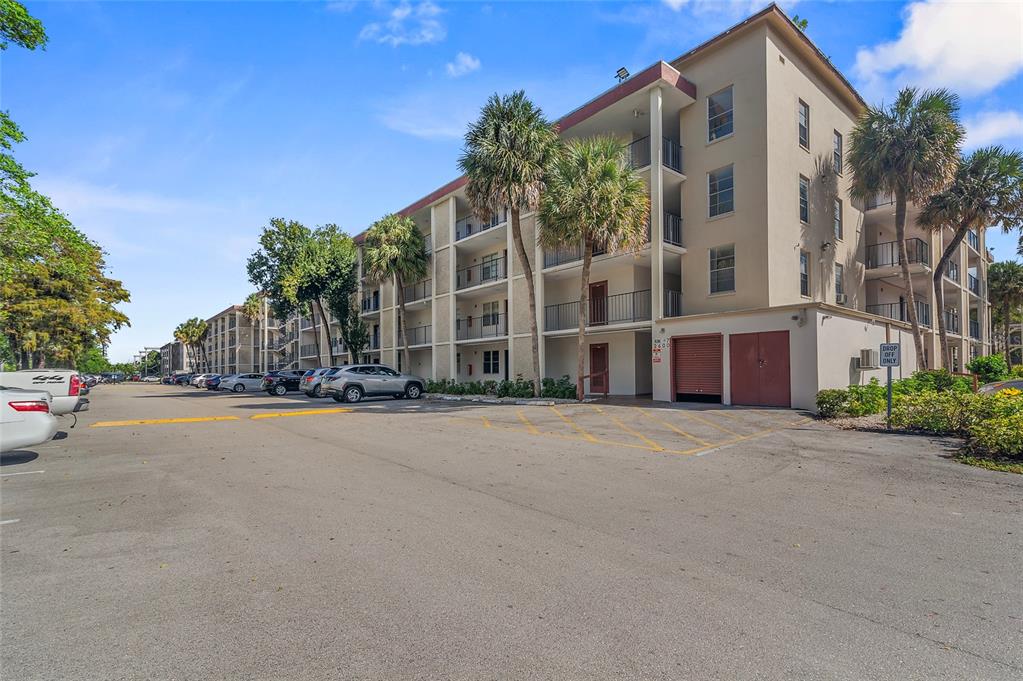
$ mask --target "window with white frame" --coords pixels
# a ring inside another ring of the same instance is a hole
[[[839,301],[845,295],[844,284],[844,266],[839,263],[835,263],[835,287],[836,297]]]
[[[843,173],[843,135],[837,131],[833,131],[833,164],[835,172],[840,175]]]
[[[843,239],[844,230],[843,219],[843,203],[841,199],[835,198],[833,209],[834,214],[833,219],[834,232],[835,238],[840,240]]]
[[[729,213],[734,210],[734,192],[733,165],[728,166],[708,173],[708,194],[709,216],[712,217]]]
[[[801,100],[798,101],[798,137],[800,146],[808,150],[810,142],[810,131],[809,127],[810,119],[810,113],[809,106]]]
[[[804,223],[809,223],[809,179],[801,175],[799,177],[799,220]]]
[[[500,350],[488,350],[483,352],[483,373],[488,375],[499,374],[500,372]]]
[[[492,253],[483,256],[481,270],[481,280],[484,281],[496,280],[502,276],[500,272],[500,253]]]
[[[482,326],[495,326],[498,324],[500,311],[500,304],[497,300],[493,302],[488,302],[483,304],[482,309]]]
[[[710,261],[710,293],[735,292],[735,250],[734,243],[710,249],[709,255]]]
[[[799,254],[799,265],[800,287],[800,294],[805,297],[810,297],[810,253],[802,249]]]
[[[733,87],[729,86],[708,97],[707,102],[708,128],[708,141],[713,141],[733,133]]]

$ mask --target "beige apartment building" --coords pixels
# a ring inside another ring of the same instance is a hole
[[[864,206],[849,197],[850,176],[844,165],[846,141],[864,102],[848,82],[778,8],[772,6],[672,61],[660,62],[628,78],[559,120],[564,138],[612,133],[628,148],[630,161],[650,189],[651,211],[648,243],[634,253],[600,253],[593,260],[586,331],[588,392],[742,404],[812,408],[816,391],[884,377],[875,360],[879,343],[902,342],[902,364],[895,375],[907,375],[916,369],[900,280],[891,206],[881,199]],[[485,222],[472,215],[465,197],[463,176],[439,188],[399,212],[413,218],[431,244],[431,276],[406,288],[408,339],[400,338],[394,287],[361,279],[361,310],[372,332],[367,357],[424,376],[462,381],[512,378],[532,374],[526,280],[517,260],[506,211]],[[526,213],[521,225],[534,273],[542,375],[575,375],[581,248],[545,251],[536,245],[535,215]],[[946,277],[945,311],[958,359],[989,351],[989,321],[984,287],[988,259],[980,235],[960,247],[955,270]],[[927,329],[928,357],[939,357],[929,274],[949,234],[932,234],[911,228],[914,289]],[[307,367],[312,321],[291,320],[298,328],[290,347],[305,347],[287,358]],[[401,347],[410,347],[411,367],[401,367]]]
[[[242,306],[233,305],[206,320],[209,329],[205,345],[207,366],[202,368],[210,373],[227,374],[276,370],[281,363],[280,354],[273,349],[279,342],[278,324],[266,306],[261,318],[253,319],[244,314]]]

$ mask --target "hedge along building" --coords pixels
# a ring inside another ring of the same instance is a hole
[[[860,205],[849,196],[850,177],[844,166],[845,141],[865,104],[849,83],[775,5],[771,6],[670,63],[659,62],[611,88],[558,121],[564,138],[616,134],[651,193],[649,241],[634,253],[604,253],[593,258],[589,310],[578,310],[579,247],[547,251],[535,246],[535,215],[523,214],[522,231],[535,277],[542,374],[549,377],[574,376],[578,314],[586,314],[588,391],[679,400],[812,408],[816,391],[884,377],[870,356],[884,340],[903,343],[901,376],[916,369],[901,279],[891,268],[893,216],[880,200]],[[360,270],[360,307],[370,329],[371,344],[366,357],[426,376],[467,381],[531,375],[529,308],[524,275],[516,257],[505,211],[484,222],[472,215],[465,197],[463,176],[398,212],[411,217],[426,236],[431,256],[430,275],[406,287],[408,340],[400,338],[393,283],[371,283]],[[989,351],[987,292],[971,283],[946,296],[946,305],[977,324],[950,338],[960,358]],[[918,233],[929,259],[911,257],[918,305],[932,306],[928,269],[950,234]],[[957,259],[963,272],[983,281],[987,265],[982,234],[962,246]],[[938,357],[936,333],[926,329],[928,356]],[[401,367],[401,347],[408,342],[412,367]]]

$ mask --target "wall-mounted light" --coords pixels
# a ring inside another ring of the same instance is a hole
[[[627,79],[630,75],[629,71],[623,66],[616,71],[616,75],[618,82],[622,82]]]

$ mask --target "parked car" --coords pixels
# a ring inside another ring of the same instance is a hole
[[[43,443],[53,438],[57,431],[58,423],[51,410],[52,398],[49,392],[42,390],[28,390],[0,386],[0,452],[6,452]]]
[[[27,390],[48,392],[52,397],[49,408],[50,413],[57,416],[88,410],[90,401],[82,395],[83,382],[77,371],[66,369],[35,369],[10,372],[0,372],[0,385]]]
[[[261,384],[261,389],[271,394],[278,395],[283,395],[290,390],[299,390],[301,381],[305,373],[305,370],[274,370],[266,374],[263,378]]]
[[[220,385],[222,381],[225,376],[218,375],[214,375],[204,380],[204,385],[207,390],[218,391]]]
[[[175,377],[174,382],[176,385],[185,386],[190,384],[193,374],[181,374]]]
[[[151,375],[149,376],[145,376],[141,378],[141,382],[154,383],[158,383],[160,380],[159,376]]]
[[[83,375],[82,378],[86,385],[91,388],[96,386],[99,382],[99,377],[95,375]]]
[[[337,402],[359,402],[363,397],[378,396],[391,396],[398,398],[418,399],[422,394],[426,382],[421,377],[400,373],[389,367],[378,364],[343,366],[338,372],[324,380],[322,392],[330,396]]]
[[[262,390],[262,381],[264,377],[264,373],[246,373],[226,376],[222,377],[219,386],[219,390],[229,390],[233,392],[238,393],[248,390]]]
[[[344,367],[326,367],[324,368],[311,369],[306,371],[301,383],[301,390],[308,396],[316,398],[324,396],[322,392],[322,382],[327,378],[335,374]]]
[[[986,384],[977,389],[979,393],[994,393],[1004,389],[1012,389],[1023,390],[1023,379],[1010,379],[1008,380],[998,381]]]
[[[190,383],[193,387],[199,388],[203,388],[205,379],[213,375],[214,374],[196,374],[191,378]]]

